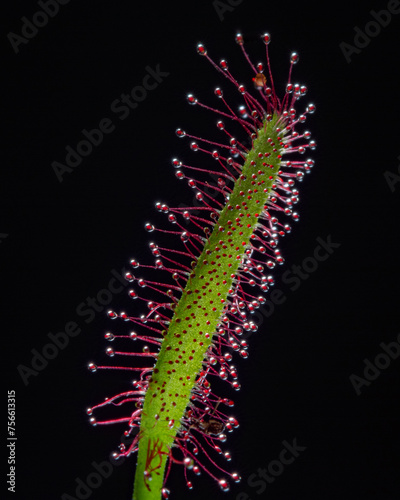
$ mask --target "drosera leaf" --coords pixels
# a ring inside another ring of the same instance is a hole
[[[143,408],[141,428],[142,435],[139,450],[137,476],[135,488],[140,499],[141,482],[146,488],[146,484],[141,476],[141,472],[157,470],[157,466],[160,462],[160,456],[156,455],[152,460],[148,459],[148,449],[152,450],[155,443],[164,445],[160,448],[166,456],[175,439],[174,431],[178,431],[204,360],[213,342],[214,335],[218,330],[220,319],[226,309],[239,268],[242,264],[246,249],[250,248],[250,240],[258,221],[257,216],[267,202],[272,185],[275,181],[279,170],[281,149],[272,147],[266,140],[271,137],[274,143],[278,143],[277,115],[260,130],[246,159],[241,176],[236,183],[229,200],[222,211],[189,279],[175,312],[161,348],[153,374],[149,384]],[[262,189],[256,191],[252,182],[266,179]],[[265,154],[269,154],[269,166],[263,166]],[[232,220],[239,221],[233,226]],[[160,473],[160,483],[164,479]],[[155,415],[161,417],[155,421]],[[177,405],[171,406],[173,400]]]
[[[222,120],[216,126],[227,137],[224,143],[198,138],[178,128],[177,137],[192,139],[190,149],[211,156],[217,163],[217,170],[184,165],[178,158],[172,161],[178,179],[185,179],[195,191],[199,207],[171,207],[158,201],[155,208],[166,214],[174,230],[157,228],[149,222],[144,225],[147,231],[177,236],[182,249],[160,247],[152,241],[149,246],[156,259],[154,265],[142,265],[135,259],[131,260],[132,269],[147,268],[149,272],[168,275],[164,281],[140,278],[128,271],[126,278],[141,289],[148,288],[153,295],[149,300],[134,288],[128,292],[132,299],[140,298],[147,306],[147,313],[136,316],[109,311],[108,316],[140,325],[141,331],[122,335],[106,334],[106,339],[144,343],[142,351],[106,349],[108,355],[140,357],[156,361],[155,366],[98,366],[89,363],[89,370],[116,369],[139,373],[139,379],[134,381],[132,390],[120,393],[89,409],[89,414],[111,404],[119,407],[132,406],[128,416],[100,421],[91,416],[92,425],[128,423],[125,435],[130,444],[121,443],[115,459],[138,451],[133,500],[150,500],[168,497],[167,480],[172,463],[182,464],[188,489],[193,487],[192,476],[205,472],[217,481],[223,491],[228,491],[230,481],[240,482],[239,473],[226,471],[214,456],[221,455],[230,462],[230,454],[220,448],[226,438],[225,431],[231,432],[238,424],[237,420],[225,412],[234,402],[213,393],[211,382],[214,376],[225,380],[236,390],[240,389],[235,366],[231,364],[233,351],[237,351],[244,358],[248,358],[247,341],[242,339],[244,332],[258,330],[250,315],[265,302],[264,296],[254,294],[257,288],[266,293],[275,281],[268,273],[284,260],[278,247],[279,239],[291,231],[291,226],[280,216],[299,217],[292,207],[300,200],[296,185],[314,165],[313,159],[301,160],[301,154],[316,147],[310,132],[297,132],[298,128],[316,108],[312,103],[299,116],[296,109],[297,101],[308,92],[306,86],[291,82],[292,67],[300,60],[297,52],[291,55],[289,76],[283,98],[279,99],[276,93],[268,56],[269,33],[262,36],[266,49],[266,73],[263,64],[253,65],[245,49],[242,34],[235,37],[254,74],[252,79],[258,99],[233,77],[224,59],[218,65],[209,57],[203,43],[196,50],[203,56],[238,89],[243,103],[237,114],[225,99],[221,87],[214,90],[224,109],[215,109],[198,101],[191,93],[188,101],[236,122],[245,134],[239,142],[228,130]],[[207,174],[215,179],[216,198],[209,196]],[[198,178],[186,177],[193,172]]]

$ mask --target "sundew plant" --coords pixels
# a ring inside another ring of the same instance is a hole
[[[200,102],[192,93],[187,96],[189,104],[208,109],[217,119],[216,140],[202,139],[177,128],[177,137],[190,141],[190,149],[200,155],[200,166],[189,165],[174,157],[172,161],[176,177],[194,189],[197,206],[173,207],[158,201],[155,208],[165,214],[169,224],[162,228],[147,222],[144,227],[151,233],[162,232],[169,243],[169,248],[150,241],[150,248],[156,262],[142,265],[135,259],[130,260],[131,270],[125,276],[132,285],[129,295],[134,301],[131,313],[108,311],[109,318],[129,322],[133,329],[127,334],[106,333],[105,338],[119,348],[107,347],[106,354],[121,360],[120,364],[105,367],[89,363],[89,370],[123,370],[135,374],[130,390],[119,393],[88,409],[92,425],[125,424],[124,440],[113,458],[125,457],[137,452],[137,462],[133,500],[153,500],[169,497],[168,477],[173,464],[180,464],[189,490],[196,485],[196,476],[203,473],[216,480],[223,491],[228,491],[231,483],[240,481],[239,473],[225,470],[232,456],[223,449],[227,435],[240,425],[231,412],[234,402],[230,399],[231,389],[240,390],[236,367],[231,363],[235,354],[248,358],[248,334],[258,329],[251,315],[265,303],[265,294],[274,284],[273,269],[285,261],[278,247],[279,240],[291,231],[291,221],[300,219],[293,206],[299,201],[298,185],[314,166],[314,160],[303,157],[307,150],[316,148],[310,132],[302,129],[307,116],[315,111],[313,103],[299,108],[299,101],[307,92],[307,86],[292,82],[292,69],[299,59],[298,53],[291,53],[288,78],[280,97],[276,92],[268,54],[270,35],[265,33],[261,38],[266,48],[265,63],[253,64],[245,49],[242,34],[236,34],[236,41],[250,68],[250,75],[245,84],[238,82],[231,73],[226,59],[216,63],[210,58],[204,45],[199,43],[197,50],[238,93],[240,103],[230,104],[220,87],[213,91],[220,105],[215,108]],[[217,378],[232,386],[223,394],[214,393],[213,384]],[[118,413],[114,418],[99,418],[110,404]],[[232,129],[240,132],[238,137],[233,135]],[[216,195],[210,196],[210,185]]]

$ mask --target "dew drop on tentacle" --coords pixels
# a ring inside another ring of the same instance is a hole
[[[306,110],[309,114],[311,114],[315,112],[316,108],[317,107],[313,104],[309,104]]]
[[[182,166],[182,162],[175,158],[172,161],[172,166],[173,164],[174,168],[181,168]],[[161,211],[161,207],[160,205],[160,209]]]
[[[235,39],[236,43],[240,45],[243,45],[244,42],[243,37],[239,32],[237,35],[236,33]]]
[[[262,37],[263,40],[266,45],[268,45],[270,43],[271,39],[271,37],[269,33],[264,33]]]
[[[180,128],[176,129],[176,135],[180,138],[182,138],[186,136],[186,132]]]
[[[198,104],[196,103],[198,102],[197,99],[192,95],[194,94],[188,94],[187,99],[188,103],[192,105]]]
[[[125,276],[124,276],[127,281],[132,282],[135,280],[135,276],[130,272],[125,273]]]
[[[205,47],[202,43],[199,43],[197,46],[197,52],[201,55],[203,56],[207,55],[207,51]]]
[[[224,59],[220,61],[220,66],[223,71],[228,71],[229,65],[228,67],[228,62]]]
[[[297,52],[293,52],[291,55],[291,56],[290,60],[292,64],[297,64],[299,60],[299,56]]]
[[[135,290],[131,289],[132,290],[129,290],[128,294],[130,298],[135,299],[139,298],[138,297],[138,296]]]
[[[241,476],[237,473],[232,473],[232,475],[231,476],[234,481],[234,482],[239,483],[241,480]]]
[[[170,490],[166,488],[162,488],[161,492],[163,500],[164,499],[169,499],[170,491]]]
[[[219,485],[222,491],[227,492],[228,492],[230,488],[229,485],[228,481],[224,479],[220,479],[222,480],[219,480]]]
[[[247,110],[245,106],[239,106],[238,110],[239,116],[243,119],[244,119],[248,118],[248,114]],[[234,154],[234,152],[231,153]]]

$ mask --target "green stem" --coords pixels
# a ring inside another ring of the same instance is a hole
[[[280,143],[283,132],[277,131],[278,116],[274,115],[270,121],[265,121],[256,138],[243,166],[242,173],[237,180],[230,198],[223,209],[189,279],[178,304],[163,342],[145,398],[141,420],[140,437],[133,500],[156,500],[160,499],[167,459],[177,433],[181,426],[180,422],[190,402],[191,393],[196,383],[196,377],[202,368],[204,360],[227,304],[246,250],[250,245],[250,239],[257,226],[258,220],[266,205],[281,165],[280,155],[282,151]]]

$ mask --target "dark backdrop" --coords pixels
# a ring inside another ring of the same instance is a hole
[[[186,104],[186,92],[192,92],[214,106],[213,88],[227,83],[195,52],[200,40],[217,61],[224,56],[244,81],[250,74],[233,37],[240,30],[255,61],[263,60],[264,46],[257,38],[267,30],[272,36],[270,50],[275,78],[282,85],[286,79],[290,52],[297,50],[301,56],[293,77],[310,87],[304,103],[315,102],[317,110],[307,125],[317,142],[316,165],[301,187],[300,221],[281,246],[286,258],[285,270],[309,262],[320,239],[337,244],[331,255],[293,289],[276,279],[286,301],[275,306],[251,340],[249,360],[237,360],[242,392],[225,392],[237,402],[232,412],[242,424],[225,445],[233,454],[232,467],[244,478],[224,495],[210,478],[194,478],[194,492],[187,492],[179,466],[170,479],[171,498],[288,499],[396,499],[399,491],[398,388],[399,378],[398,295],[399,261],[398,226],[400,184],[398,71],[400,14],[387,15],[379,11],[400,9],[398,2],[260,2],[253,0],[222,2],[83,2],[64,2],[48,21],[36,13],[44,9],[35,1],[8,2],[2,9],[3,138],[0,197],[0,248],[3,355],[8,390],[16,391],[16,494],[7,493],[7,498],[43,500],[77,497],[76,489],[117,446],[122,428],[91,428],[84,409],[118,390],[127,378],[121,374],[90,374],[86,368],[88,361],[105,362],[103,333],[116,327],[104,314],[107,309],[134,311],[125,291],[114,295],[101,312],[88,313],[87,297],[96,297],[133,257],[152,261],[143,222],[160,219],[153,202],[191,203],[193,193],[175,178],[170,159],[175,156],[190,159],[193,153],[174,134],[178,125],[204,137],[214,137],[216,117]],[[65,164],[66,146],[75,148],[84,130],[96,129],[104,118],[112,130],[79,165],[57,177],[52,164],[56,161]],[[132,456],[87,496],[93,500],[131,498],[135,460]],[[142,82],[149,68],[157,69],[165,74],[157,87],[124,119],[111,108],[113,102]],[[77,333],[42,370],[31,372],[33,351],[41,353],[51,334],[65,331],[67,323]],[[303,447],[298,457],[268,484],[257,476],[280,456],[284,441]],[[21,27],[34,19],[42,27],[29,29],[23,42]],[[384,28],[370,23],[379,13]],[[383,344],[391,346],[393,355],[385,357]]]

